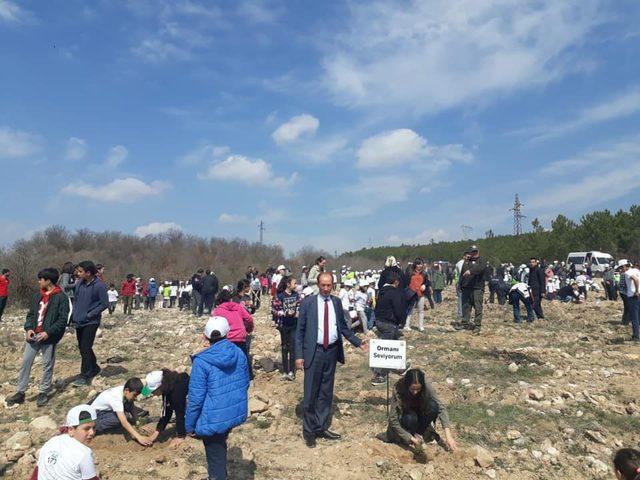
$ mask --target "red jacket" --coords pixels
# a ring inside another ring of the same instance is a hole
[[[131,297],[135,295],[136,289],[136,282],[133,278],[132,280],[126,280],[122,285],[120,295],[121,293],[121,296]]]
[[[8,297],[8,288],[10,281],[4,275],[0,275],[0,297]]]

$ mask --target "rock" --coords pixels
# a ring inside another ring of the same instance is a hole
[[[271,417],[264,415],[259,415],[256,420],[256,425],[260,428],[265,429],[270,427],[273,421],[272,417]]]
[[[116,355],[106,359],[106,363],[108,363],[115,364],[124,362],[126,360],[122,356]]]
[[[476,464],[482,468],[486,468],[491,466],[494,462],[494,457],[489,451],[484,448],[480,446],[476,446],[473,450],[474,454],[474,460]]]
[[[537,450],[532,450],[531,453],[532,457],[538,460],[539,460],[542,458],[543,454],[541,451]]]
[[[409,472],[409,477],[413,480],[422,480],[423,476],[423,472],[417,469],[414,469]]]
[[[41,416],[36,418],[30,422],[30,427],[35,430],[57,430],[58,426],[54,420],[50,416],[44,415],[46,416]]]
[[[248,404],[249,402],[249,410],[250,414],[257,413],[262,413],[268,410],[268,404],[256,398],[250,398]]]
[[[507,432],[507,438],[510,440],[514,440],[518,439],[522,437],[522,435],[519,431],[515,430],[511,430]]]
[[[258,363],[263,370],[268,373],[272,372],[276,370],[276,366],[274,360],[270,358],[266,357],[265,357],[258,360]]]
[[[128,369],[122,366],[118,365],[108,365],[105,367],[101,369],[100,375],[107,378],[115,376],[129,372],[128,371]]]
[[[585,456],[586,463],[597,472],[601,472],[603,473],[608,472],[609,469],[607,465],[603,462],[602,461],[591,456],[587,456],[586,458]]]
[[[607,442],[603,435],[599,432],[591,430],[585,430],[584,434],[588,439],[596,443],[602,444],[603,445],[607,444]]]
[[[519,370],[519,366],[514,362],[512,362],[508,367],[509,372],[514,373],[515,373]]]
[[[470,379],[468,379],[464,378],[466,379],[461,379],[460,383],[465,386],[468,385],[472,384],[471,383]]]
[[[540,401],[544,399],[544,394],[541,390],[537,389],[530,389],[528,393],[529,398],[536,401]]]
[[[495,417],[495,412],[493,410],[489,409],[488,410],[487,408],[486,413],[489,417]]]
[[[559,452],[555,447],[551,446],[546,449],[546,453],[552,457],[557,457],[559,454]]]
[[[424,473],[429,476],[434,474],[435,472],[435,467],[433,463],[428,463],[424,469]]]
[[[5,441],[5,447],[7,450],[24,451],[30,448],[32,444],[32,441],[29,432],[21,431],[22,432],[17,432]]]
[[[493,469],[489,469],[484,472],[486,476],[487,476],[492,479],[495,479],[497,475],[495,470]]]

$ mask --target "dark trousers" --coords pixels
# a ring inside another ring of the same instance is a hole
[[[156,297],[148,297],[148,309],[150,310],[154,310],[156,301]]]
[[[425,297],[429,304],[431,309],[434,309],[434,301],[432,297],[431,290],[429,289],[428,288],[425,292]]]
[[[584,298],[586,302],[587,298],[588,295],[586,286],[579,286],[578,288],[580,295],[581,293],[584,297]]]
[[[395,324],[387,321],[375,319],[375,324],[378,338],[385,340],[399,340],[399,327]],[[376,369],[372,369],[374,376],[379,377],[384,376],[388,370],[384,369]]]
[[[295,336],[296,326],[291,327],[284,327],[280,328],[281,341],[282,363],[283,373],[295,372],[295,356],[294,352],[295,344]]]
[[[533,322],[535,318],[533,309],[531,303],[530,299],[524,298],[516,291],[510,293],[510,302],[513,307],[514,321],[517,323],[521,323],[521,317],[520,302],[524,303],[527,313],[527,322]]]
[[[210,314],[213,308],[215,297],[215,292],[208,292],[202,294],[201,306],[199,308],[198,313],[201,314],[205,311]]]
[[[97,331],[99,327],[99,324],[94,324],[76,328],[76,333],[81,359],[81,368],[80,373],[82,377],[89,379],[97,375],[99,369],[96,357],[92,349]]]
[[[110,410],[101,410],[97,412],[96,424],[95,428],[97,435],[113,429],[120,429],[122,426],[116,413]],[[129,422],[135,425],[135,417],[134,412],[136,407],[132,402],[124,401],[123,403],[125,416]]]
[[[628,310],[629,314],[628,316],[632,326],[632,334],[633,338],[640,338],[640,298],[635,296],[631,297],[627,297]]]
[[[133,302],[133,297],[131,296],[123,296],[123,310],[125,315],[130,314],[132,314]]]
[[[532,307],[538,319],[544,319],[544,315],[542,309],[541,302],[542,298],[541,294],[541,290],[531,287],[531,301]]]
[[[400,422],[402,428],[413,435],[424,435],[426,431],[436,420],[439,414],[439,408],[437,403],[431,398],[427,403],[426,411],[417,411],[412,409],[404,411],[401,415]]]
[[[337,342],[325,349],[320,345],[316,345],[315,354],[311,365],[305,365],[304,376],[304,392],[303,435],[312,437],[328,429],[331,423],[331,415],[334,386],[334,381],[339,348]]]
[[[205,449],[207,463],[208,475],[209,480],[227,480],[227,442],[228,432],[225,433],[204,437],[202,439]]]
[[[499,305],[505,305],[506,301],[506,293],[504,289],[499,287],[498,287],[496,291],[497,298]]]
[[[468,288],[464,288],[461,292],[462,314],[462,325],[471,325],[470,317],[472,308],[475,312],[474,323],[477,328],[481,327],[483,313],[483,302],[484,292],[483,290]]]
[[[242,350],[246,357],[249,371],[249,375],[251,381],[255,378],[254,377],[251,358],[249,352],[249,347],[247,342],[243,342],[232,342]]]
[[[629,311],[628,302],[628,298],[626,294],[620,293],[620,297],[623,303],[623,307],[622,324],[627,325],[630,323]]]
[[[193,290],[192,295],[192,301],[191,305],[192,311],[194,315],[198,315],[201,314],[201,310],[200,310],[202,298],[202,294],[198,291],[197,290]]]
[[[1,319],[3,314],[6,307],[8,297],[0,297],[0,321]]]
[[[169,308],[174,308],[176,303],[176,296],[170,296],[170,299]]]
[[[433,295],[435,303],[438,304],[442,303],[442,290],[437,289],[439,290],[433,290]]]

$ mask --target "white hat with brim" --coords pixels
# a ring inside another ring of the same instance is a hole
[[[83,424],[97,421],[97,412],[94,406],[85,404],[81,404],[71,408],[67,415],[65,425],[63,426],[70,427],[76,427]],[[83,412],[87,412],[89,415],[89,417],[81,420],[80,417]]]
[[[147,374],[146,379],[145,377],[146,384],[141,393],[145,397],[149,396],[156,390],[161,386],[163,378],[163,373],[161,370],[157,370],[151,372]]]
[[[229,324],[226,318],[221,316],[212,316],[205,325],[204,334],[207,339],[225,338],[229,332],[230,329]],[[213,332],[217,332],[219,334],[212,337]]]

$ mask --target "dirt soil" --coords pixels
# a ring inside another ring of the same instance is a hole
[[[621,325],[621,302],[607,302],[593,293],[586,304],[578,305],[543,302],[546,318],[531,325],[514,325],[510,305],[486,304],[482,335],[454,331],[449,322],[456,316],[453,290],[447,290],[443,305],[427,312],[427,331],[406,333],[409,360],[427,373],[449,410],[461,451],[451,454],[434,444],[427,446],[425,459],[399,446],[382,443],[375,435],[386,428],[386,386],[371,387],[367,356],[349,345],[346,349],[347,365],[337,368],[333,430],[343,433],[341,442],[319,441],[317,449],[306,449],[301,436],[300,403],[302,395],[302,374],[293,383],[281,380],[279,371],[268,371],[279,364],[279,338],[265,306],[256,315],[257,326],[252,345],[257,377],[250,391],[252,413],[247,423],[231,432],[229,443],[230,479],[469,479],[473,478],[544,479],[612,478],[611,456],[621,446],[637,448],[640,425],[639,379],[640,345],[628,342],[630,327]],[[45,408],[36,408],[37,385],[31,385],[24,405],[10,409],[4,408],[4,398],[14,393],[24,342],[22,324],[25,312],[9,312],[0,325],[0,470],[7,478],[26,479],[32,471],[38,449],[55,432],[31,424],[33,419],[46,415],[61,425],[69,408],[94,396],[99,391],[161,367],[189,370],[189,354],[197,348],[205,320],[173,309],[135,312],[133,317],[123,317],[120,306],[114,316],[105,315],[95,349],[103,371],[90,388],[76,389],[68,385],[80,368],[75,337],[69,332],[58,347],[55,371],[56,393]],[[152,448],[144,448],[120,434],[98,436],[91,445],[103,480],[156,479],[206,479],[206,464],[202,444],[189,438],[177,450],[168,446],[175,427],[171,423],[166,434]],[[154,397],[138,403],[151,411],[151,423],[140,428],[153,428],[160,413],[160,400]],[[39,382],[42,366],[38,359],[31,374]],[[16,441],[15,432],[28,432],[27,440]]]

